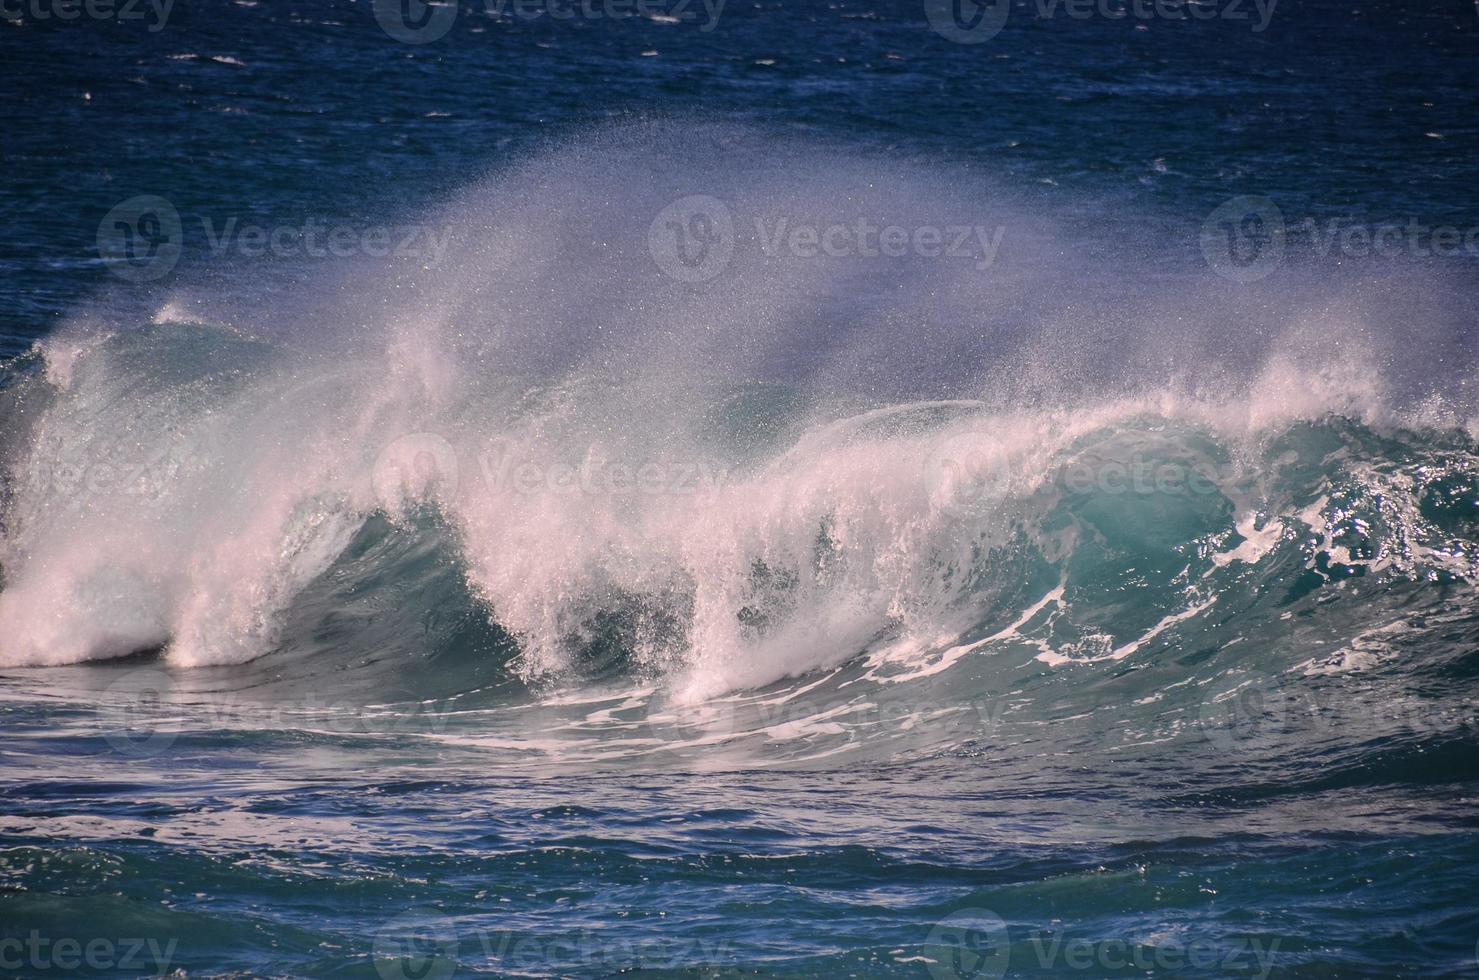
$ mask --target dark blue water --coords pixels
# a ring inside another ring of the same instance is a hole
[[[0,274],[0,976],[910,976],[1477,976],[1479,564],[1479,11],[1469,2],[973,6],[898,2],[666,4],[616,18],[610,5],[181,2],[62,21],[51,1],[4,7]]]

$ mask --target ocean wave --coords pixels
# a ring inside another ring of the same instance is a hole
[[[992,197],[988,181],[790,145],[760,157],[753,133],[643,129],[560,147],[469,190],[435,220],[451,241],[446,263],[346,263],[272,303],[247,309],[199,284],[161,297],[148,323],[87,312],[6,371],[0,665],[74,664],[157,650],[166,669],[272,665],[233,683],[300,685],[310,680],[418,697],[552,704],[582,689],[601,704],[572,722],[578,732],[625,725],[631,705],[701,745],[760,736],[829,745],[875,727],[898,734],[935,712],[977,710],[983,662],[1060,673],[1259,647],[1261,669],[1358,669],[1387,657],[1396,610],[1471,595],[1479,481],[1476,414],[1462,370],[1438,369],[1444,345],[1382,348],[1364,326],[1382,307],[1354,283],[1332,307],[1327,279],[1128,299],[1120,270],[1102,270],[1021,202]],[[627,180],[659,159],[654,144],[708,179],[737,215],[823,222],[866,212],[917,225],[989,208],[1018,250],[988,271],[904,258],[881,289],[863,256],[787,263],[739,250],[726,274],[698,285],[663,274],[647,240],[655,215],[694,184],[686,175]],[[1309,641],[1310,622],[1321,624],[1317,655],[1274,660],[1268,649]],[[928,686],[936,700],[894,710],[909,685]]]

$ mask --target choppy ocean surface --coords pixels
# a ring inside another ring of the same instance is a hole
[[[21,95],[0,101],[5,223],[0,273],[0,975],[452,978],[460,976],[1119,976],[1478,976],[1479,580],[1479,12],[1471,3],[775,3],[153,3],[63,18],[50,0],[27,0],[0,18],[0,56]]]

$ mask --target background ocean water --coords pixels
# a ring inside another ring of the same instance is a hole
[[[961,37],[926,3],[671,5],[616,19],[562,6],[185,2],[63,22],[47,4],[4,9],[0,54],[16,93],[0,104],[3,150],[0,616],[0,975],[463,976],[1476,976],[1476,544],[1479,528],[1474,286],[1479,255],[1479,12],[1470,3],[1212,4],[1208,20],[1029,3],[991,9]],[[824,232],[862,221],[904,229],[900,254],[820,245]]]

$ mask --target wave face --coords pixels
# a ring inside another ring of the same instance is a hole
[[[1472,621],[1479,478],[1470,360],[1445,320],[1463,308],[1439,270],[1408,270],[1381,282],[1296,266],[1262,284],[1177,285],[1113,262],[1026,197],[1007,195],[982,176],[769,141],[745,130],[639,125],[556,147],[468,190],[424,223],[447,244],[441,259],[335,264],[307,283],[250,303],[253,268],[160,296],[150,322],[118,321],[100,304],[7,369],[0,665],[63,665],[162,650],[162,663],[267,697],[327,678],[351,699],[454,698],[470,712],[542,704],[560,718],[551,751],[587,758],[658,742],[763,747],[793,761],[846,748],[883,755],[966,744],[983,697],[1021,689],[1024,663],[1036,678],[1155,664],[1122,692],[1134,701],[1181,682],[1239,689],[1243,675],[1356,671],[1382,664]],[[850,225],[862,215],[908,227],[986,225],[1003,233],[993,262],[777,252],[765,238],[786,224]],[[736,243],[721,274],[700,283],[665,274],[652,242],[668,205],[699,192],[725,203]],[[1384,319],[1414,306],[1438,312],[1423,343],[1384,343]],[[477,723],[529,734],[519,713]],[[963,724],[915,725],[942,712]]]

